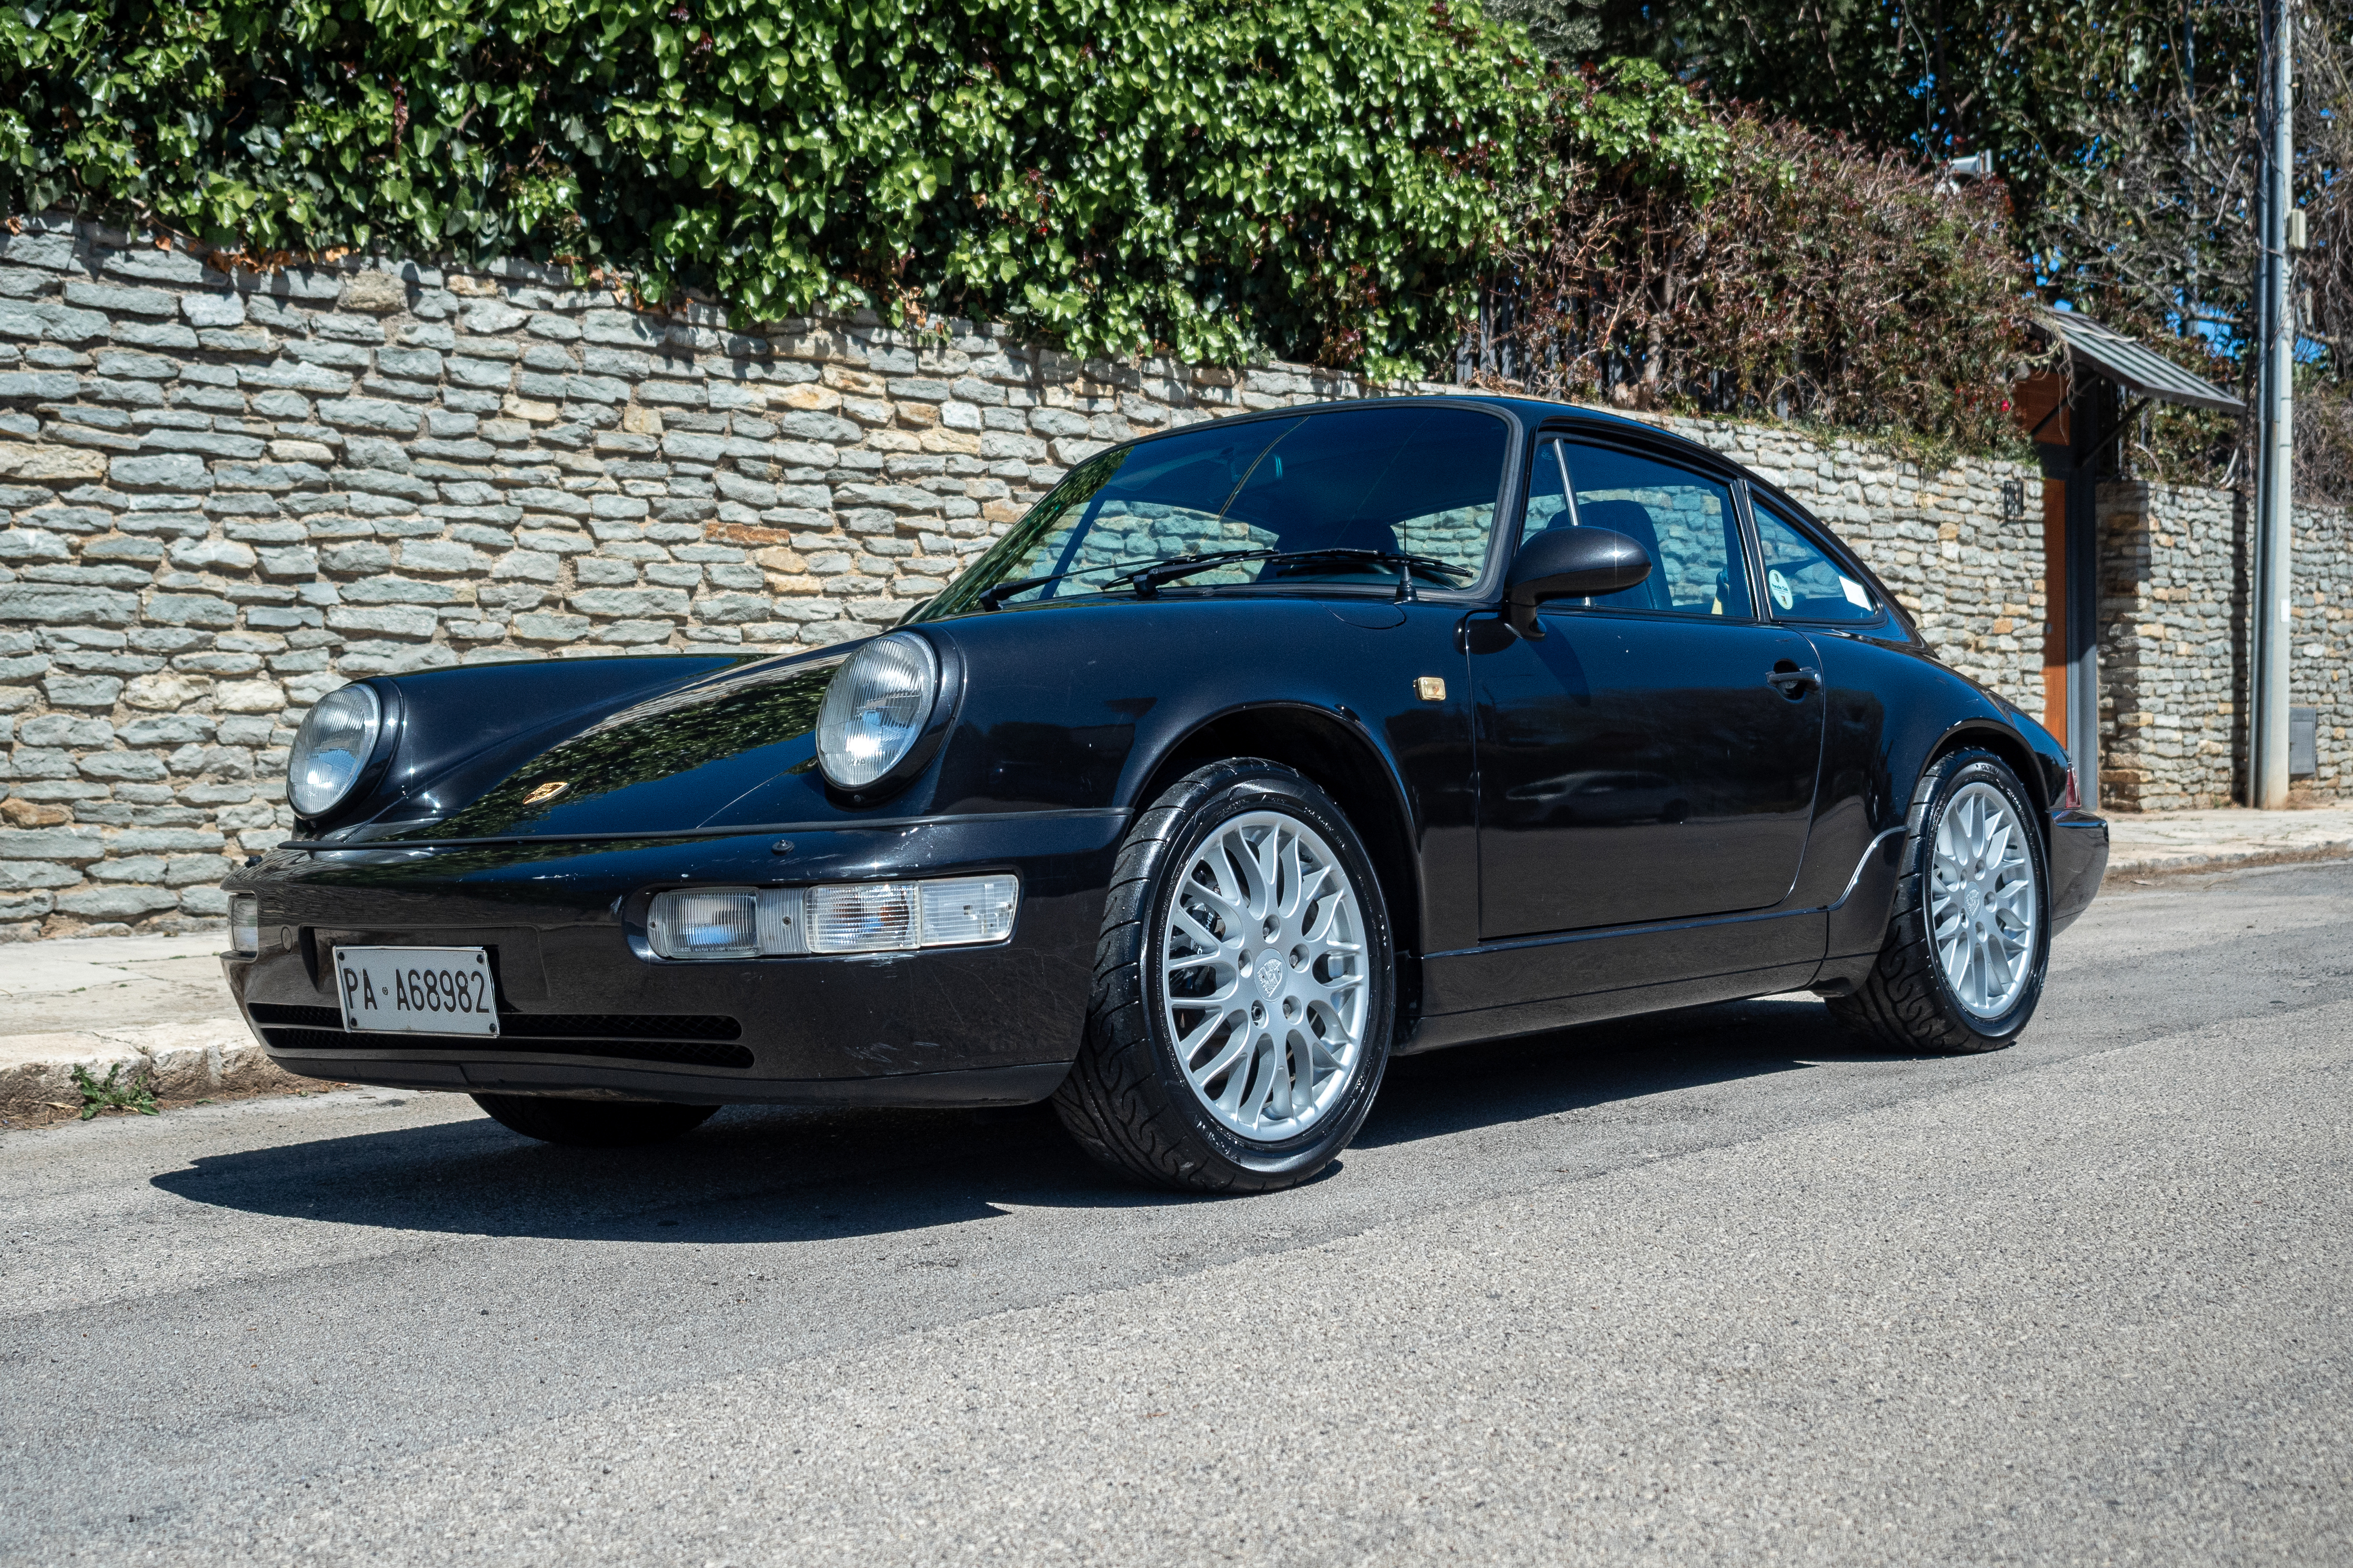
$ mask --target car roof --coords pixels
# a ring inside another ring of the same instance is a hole
[[[1307,403],[1219,416],[1223,422],[1237,423],[1290,418],[1351,409],[1392,406],[1427,406],[1433,404],[1478,405],[1500,410],[1531,430],[1545,422],[1561,420],[1608,427],[1665,444],[1721,467],[1728,461],[1723,453],[1649,423],[1590,406],[1545,399],[1464,391]],[[1198,427],[1198,422],[1153,432],[1130,441],[1149,441]]]

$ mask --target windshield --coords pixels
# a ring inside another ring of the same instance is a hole
[[[1481,570],[1498,499],[1509,432],[1503,419],[1464,407],[1389,407],[1318,412],[1292,419],[1208,424],[1175,435],[1102,453],[1082,462],[919,615],[927,620],[1000,605],[1013,606],[1134,592],[1125,574],[1184,557],[1243,551],[1293,552],[1338,550],[1422,556],[1451,568],[1412,566],[1417,582],[1438,587],[1463,585]],[[1226,562],[1183,577],[1172,591],[1271,583],[1396,584],[1399,565],[1360,559]]]

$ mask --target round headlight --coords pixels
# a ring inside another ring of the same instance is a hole
[[[925,638],[903,632],[876,638],[838,668],[827,689],[818,717],[817,742],[818,762],[827,779],[839,789],[861,790],[888,774],[909,752],[929,721],[941,682],[938,658]]]
[[[289,770],[289,798],[298,814],[310,817],[319,816],[337,805],[355,784],[375,750],[382,724],[382,706],[375,690],[364,685],[351,685],[335,690],[321,700],[304,719],[291,749]]]

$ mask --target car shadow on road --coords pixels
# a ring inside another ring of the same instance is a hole
[[[1799,1070],[1820,1062],[1911,1061],[1917,1058],[1886,1052],[1849,1034],[1818,1000],[1771,997],[1654,1014],[1403,1058],[1392,1062],[1379,1100],[1352,1147],[1380,1147],[1721,1082]]]
[[[530,1143],[483,1116],[205,1156],[152,1180],[154,1187],[196,1204],[296,1219],[444,1234],[722,1245],[890,1234],[996,1216],[1008,1206],[1129,1208],[1220,1201],[1127,1186],[1097,1169],[1065,1136],[1049,1106],[987,1111],[816,1110],[734,1106],[681,1141],[641,1150],[583,1151]],[[1831,1025],[1816,1003],[1744,1002],[1398,1059],[1355,1146],[1383,1148],[1701,1086],[1799,1069],[1808,1061],[1877,1058]]]

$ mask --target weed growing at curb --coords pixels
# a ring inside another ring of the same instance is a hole
[[[80,1120],[88,1121],[108,1109],[126,1110],[151,1116],[160,1113],[152,1087],[143,1078],[136,1078],[126,1083],[117,1082],[123,1064],[114,1063],[102,1080],[92,1079],[87,1068],[78,1064],[71,1068],[73,1084],[81,1096]]]

